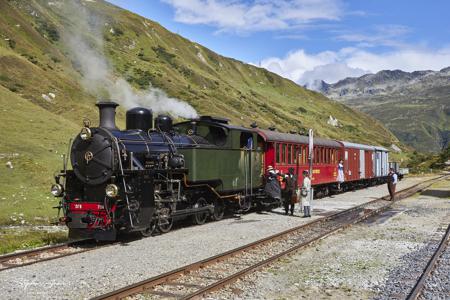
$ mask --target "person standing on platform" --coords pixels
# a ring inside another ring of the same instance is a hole
[[[338,186],[338,190],[341,190],[341,184],[345,181],[344,174],[344,169],[343,160],[340,160],[338,166],[337,178]]]
[[[290,214],[293,215],[294,211],[295,203],[293,198],[295,191],[296,179],[294,173],[294,168],[289,168],[288,170],[288,174],[285,175],[284,179],[285,183],[285,187],[283,195],[284,197],[284,204],[285,214],[287,215],[290,209]]]
[[[268,166],[267,171],[267,173],[265,185],[265,189],[264,189],[271,202],[276,202],[280,203],[281,201],[281,187],[278,179],[278,175],[272,166]]]
[[[311,181],[308,170],[304,170],[303,173],[303,177],[304,177],[301,190],[302,202],[303,207],[304,211],[304,216],[302,217],[311,217],[311,213],[310,209],[311,205],[310,200],[311,202]]]
[[[395,200],[395,195],[396,185],[398,181],[398,175],[395,173],[393,168],[391,168],[389,169],[388,180],[388,189],[390,196],[390,200],[393,201]]]

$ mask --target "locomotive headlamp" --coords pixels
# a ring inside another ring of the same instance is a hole
[[[80,136],[82,140],[87,140],[91,138],[92,136],[92,132],[89,127],[84,127],[81,129]]]
[[[105,189],[105,192],[108,197],[112,198],[117,196],[118,194],[119,188],[114,184],[108,184]]]
[[[63,187],[59,184],[53,184],[51,187],[51,192],[53,196],[58,197],[62,195],[63,191]]]

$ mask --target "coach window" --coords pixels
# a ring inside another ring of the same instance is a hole
[[[275,153],[276,162],[277,164],[280,163],[280,148],[279,150],[280,144],[276,143],[274,143],[274,147]]]
[[[296,164],[300,161],[298,160],[302,158],[298,156],[301,156],[300,147],[298,145],[294,145],[294,152],[293,163]]]
[[[321,146],[318,150],[318,162],[319,164],[323,163],[323,149]]]
[[[323,153],[322,157],[323,157],[322,163],[325,163],[323,164],[327,163],[326,155],[327,151],[327,148],[323,148]]]
[[[288,146],[288,154],[287,152],[288,158],[287,163],[290,164],[292,164],[292,150],[293,146],[294,145],[290,144]]]
[[[293,145],[293,164],[296,164],[297,163],[298,155],[299,155],[298,152],[298,147],[297,145]]]
[[[286,144],[282,144],[282,156],[281,163],[284,164],[286,163],[286,146],[287,146]]]

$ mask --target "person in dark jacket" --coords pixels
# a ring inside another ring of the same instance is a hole
[[[276,171],[274,170],[272,166],[268,166],[267,171],[265,186],[264,190],[269,198],[270,198],[271,202],[280,202],[281,200],[281,188]]]
[[[398,175],[395,173],[393,168],[391,168],[389,169],[388,180],[388,189],[390,196],[390,200],[393,201],[395,200],[395,195],[396,187],[398,180]]]
[[[296,177],[294,174],[294,168],[289,168],[288,170],[288,174],[286,174],[284,178],[285,184],[285,189],[283,194],[284,198],[284,204],[285,214],[287,215],[290,209],[290,214],[293,215],[294,211],[295,203],[293,200],[293,196],[295,192],[296,186]]]

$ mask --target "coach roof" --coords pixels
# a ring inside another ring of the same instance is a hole
[[[265,141],[270,142],[284,142],[288,143],[309,144],[309,137],[297,134],[292,134],[269,130],[259,129],[259,128],[255,130],[262,136]],[[336,148],[340,148],[341,146],[337,141],[322,138],[318,138],[314,137],[314,145],[332,147]]]
[[[344,146],[346,148],[352,148],[356,149],[367,150],[374,151],[375,149],[375,147],[373,146],[362,144],[348,142],[344,141],[340,141]]]

